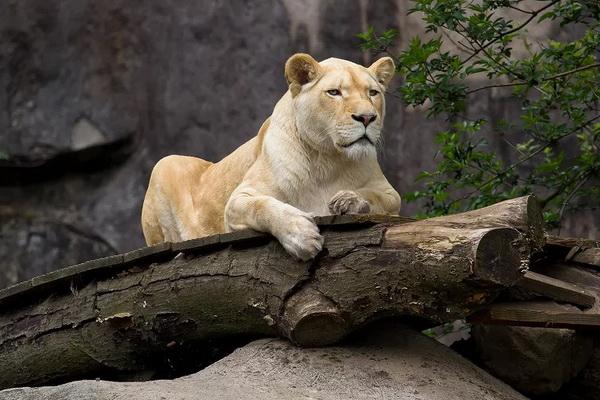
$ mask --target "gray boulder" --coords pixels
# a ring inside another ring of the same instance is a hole
[[[141,382],[78,381],[52,387],[8,389],[0,392],[1,400],[57,400],[102,399],[121,400],[198,399],[243,400],[258,399],[267,400],[318,399],[323,400],[346,399],[459,400],[475,399],[498,400],[526,400],[522,395],[439,343],[415,331],[393,325],[374,327],[369,333],[358,336],[346,346],[312,349],[300,349],[281,339],[259,340],[239,349],[229,356],[195,374],[172,380]]]
[[[524,393],[539,395],[554,393],[581,371],[590,359],[593,350],[594,342],[592,335],[567,329],[559,329],[477,325],[472,327],[472,335],[475,341],[479,354],[487,370],[494,375],[502,379]]]
[[[590,360],[582,371],[573,379],[562,387],[560,391],[556,394],[555,398],[563,400],[585,400],[600,399],[600,347],[595,347]]]

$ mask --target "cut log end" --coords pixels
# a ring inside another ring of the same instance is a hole
[[[491,230],[485,233],[479,242],[476,251],[474,271],[478,278],[490,283],[508,287],[520,278],[527,268],[528,260],[522,260],[519,247],[521,244],[520,235],[517,230],[508,228],[501,228]]]
[[[295,326],[290,332],[290,340],[297,345],[303,347],[319,347],[333,344],[341,340],[347,333],[347,325],[344,319],[338,314],[334,312],[323,312],[321,313],[313,313],[306,316],[298,321]]]
[[[348,324],[342,316],[335,304],[320,293],[310,288],[305,288],[291,297],[286,303],[285,310],[281,326],[284,335],[297,345],[303,347],[316,347],[330,345],[339,341],[348,333]]]

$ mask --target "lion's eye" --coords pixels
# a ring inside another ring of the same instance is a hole
[[[369,90],[369,96],[373,97],[374,96],[378,95],[380,93],[376,90]]]
[[[327,93],[332,96],[340,96],[341,94],[340,90],[336,89],[330,89],[332,90],[328,90]]]

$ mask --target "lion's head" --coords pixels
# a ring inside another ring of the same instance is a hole
[[[344,155],[352,159],[359,159],[376,156],[376,146],[380,142],[385,110],[384,92],[395,71],[395,67],[391,58],[385,57],[378,60],[368,68],[342,59],[331,58],[319,63],[307,54],[295,54],[286,62],[285,73],[289,86],[296,126],[299,127],[305,141],[323,152],[333,152]]]

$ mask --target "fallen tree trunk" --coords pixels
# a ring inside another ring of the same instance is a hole
[[[541,246],[542,232],[540,211],[531,197],[523,197],[467,213],[421,221],[407,222],[401,219],[391,219],[386,223],[365,224],[365,217],[350,218],[347,224],[337,224],[330,217],[320,218],[325,250],[312,262],[293,261],[278,243],[265,235],[248,232],[235,233],[145,249],[104,262],[74,267],[0,292],[0,387],[31,385],[95,376],[114,376],[114,372],[155,370],[159,363],[170,363],[168,355],[174,348],[189,349],[209,340],[237,337],[251,338],[282,335],[302,346],[328,345],[370,321],[387,316],[411,316],[438,323],[463,318],[492,300],[502,289],[514,285],[527,269],[530,251]],[[185,255],[165,261],[180,251]]]

